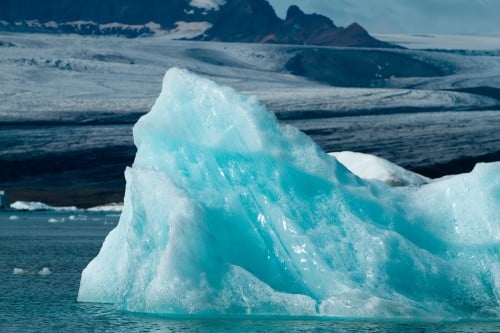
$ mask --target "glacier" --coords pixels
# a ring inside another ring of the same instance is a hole
[[[183,69],[171,68],[165,74],[161,92],[150,112],[139,119],[132,132],[137,151],[134,163],[125,170],[126,188],[123,210],[118,224],[107,236],[99,253],[82,272],[78,301],[110,303],[122,310],[168,316],[279,316],[448,320],[487,318],[499,320],[500,313],[500,163],[478,164],[472,172],[430,182],[394,187],[383,181],[360,178],[324,151],[307,136],[292,126],[279,124],[274,115],[254,97],[246,96]]]

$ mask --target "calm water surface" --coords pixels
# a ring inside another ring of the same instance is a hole
[[[342,320],[280,319],[215,319],[163,318],[128,313],[117,310],[112,305],[84,304],[76,302],[81,271],[98,252],[106,234],[116,225],[119,217],[116,213],[74,211],[70,212],[0,212],[0,332],[52,332],[56,331],[77,332],[266,332],[480,332],[500,332],[500,322],[423,323],[407,322],[375,322]],[[37,275],[43,267],[48,267],[53,274],[45,276]],[[14,274],[14,268],[23,269],[27,274]]]

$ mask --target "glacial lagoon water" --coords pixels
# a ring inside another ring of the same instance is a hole
[[[424,322],[386,321],[355,321],[347,319],[330,318],[321,320],[309,318],[257,318],[253,319],[245,318],[178,318],[142,315],[119,311],[111,305],[83,303],[76,302],[82,269],[98,252],[107,233],[116,226],[119,217],[117,213],[94,212],[56,212],[52,211],[38,212],[0,212],[0,332],[139,332],[343,332],[500,332],[500,322]],[[44,267],[48,267],[53,274],[43,276],[36,274]],[[28,274],[13,274],[14,268],[23,268]]]

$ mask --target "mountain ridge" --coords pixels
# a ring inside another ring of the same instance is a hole
[[[144,36],[169,35],[174,39],[189,39],[211,41],[291,44],[331,46],[377,47],[392,48],[397,46],[375,39],[356,22],[347,27],[337,27],[330,18],[316,13],[306,14],[296,5],[290,6],[284,19],[279,18],[267,0],[171,0],[167,2],[160,0],[149,0],[141,3],[131,0],[49,0],[42,2],[34,0],[5,0],[0,3],[0,30],[20,32],[74,33],[85,35],[116,35],[134,38]]]

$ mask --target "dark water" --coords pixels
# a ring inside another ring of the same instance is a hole
[[[164,318],[123,312],[115,309],[110,305],[76,303],[81,271],[98,252],[105,236],[117,223],[118,214],[79,212],[0,212],[0,332],[84,332],[88,331],[101,332],[500,332],[500,322],[466,322],[440,323],[355,321],[334,319],[322,320],[303,318],[286,319],[280,318],[235,318],[231,319],[205,318]],[[44,267],[48,267],[53,274],[43,276],[36,274]],[[14,268],[23,268],[28,274],[17,275],[13,273]]]

